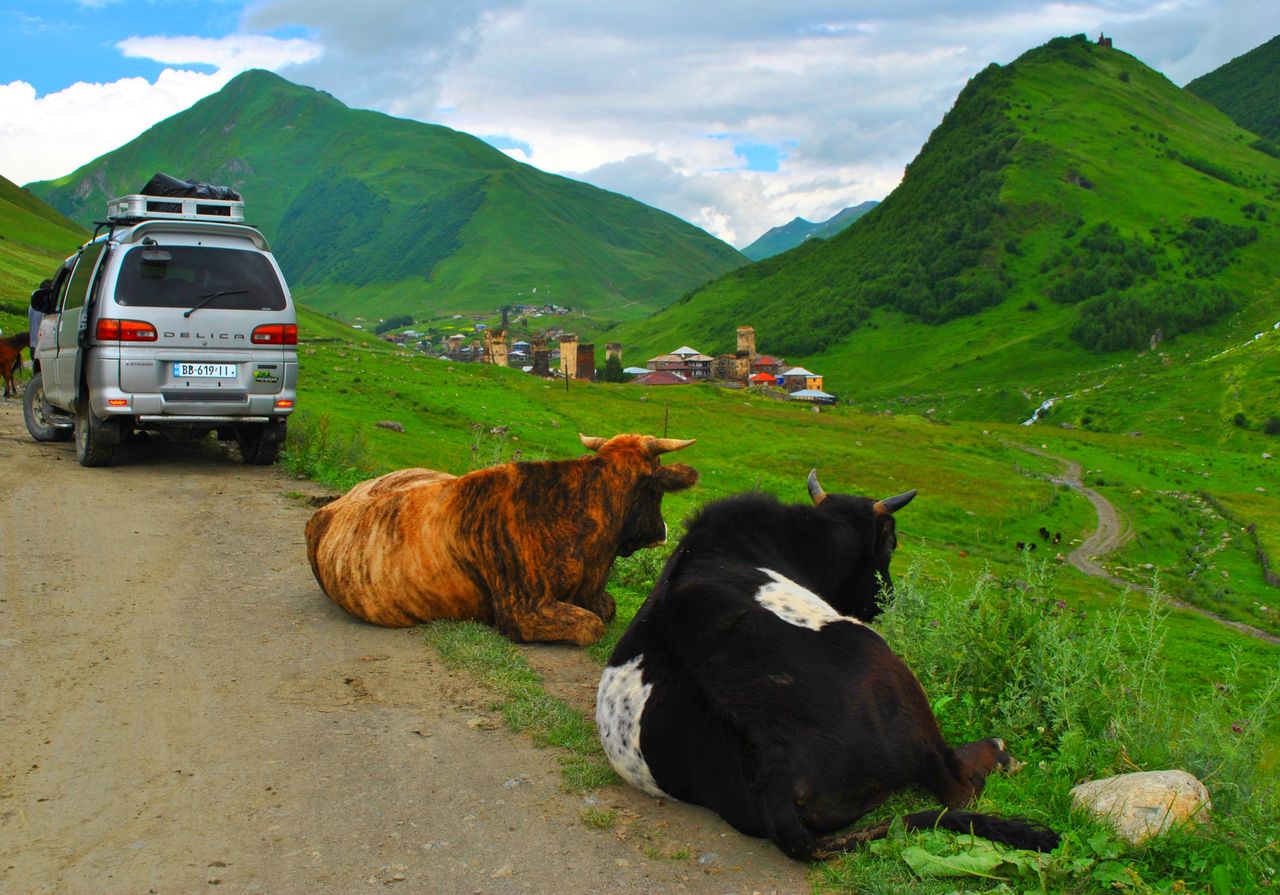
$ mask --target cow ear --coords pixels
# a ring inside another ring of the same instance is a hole
[[[698,472],[690,466],[680,463],[676,463],[659,467],[655,474],[658,483],[664,492],[672,492],[685,490],[697,483],[699,476]]]

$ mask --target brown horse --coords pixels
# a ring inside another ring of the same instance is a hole
[[[14,382],[14,372],[21,368],[21,350],[28,347],[30,343],[29,333],[25,331],[8,337],[0,337],[0,375],[4,380],[4,397],[17,396],[18,392]]]

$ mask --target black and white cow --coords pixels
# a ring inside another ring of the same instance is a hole
[[[998,738],[950,748],[943,738],[919,680],[865,622],[879,613],[878,594],[890,590],[889,562],[896,545],[893,513],[911,501],[914,491],[883,500],[824,493],[812,472],[808,485],[813,505],[785,505],[766,495],[744,495],[709,505],[696,517],[610,659],[598,689],[597,723],[608,760],[625,780],[645,792],[707,806],[745,834],[769,838],[795,860],[813,860],[884,835],[889,824],[836,834],[913,783],[933,793],[948,808],[907,814],[908,827],[939,827],[976,834],[1019,847],[1048,851],[1057,845],[1057,834],[1023,819],[994,817],[961,810],[979,795],[989,772],[1017,766]]]

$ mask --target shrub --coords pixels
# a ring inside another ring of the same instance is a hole
[[[1275,435],[1280,434],[1280,416],[1273,415],[1267,419],[1263,426],[1263,431],[1269,435]]]
[[[1086,612],[1057,599],[1046,567],[1029,565],[1021,581],[986,576],[967,587],[950,580],[930,583],[917,567],[901,578],[877,628],[922,681],[949,742],[964,742],[992,735],[1005,736],[1014,755],[1039,768],[1037,811],[1051,810],[1038,801],[1056,802],[1074,783],[1142,768],[1181,767],[1205,781],[1212,792],[1217,843],[1196,846],[1210,852],[1241,852],[1232,862],[1247,862],[1256,879],[1275,872],[1274,844],[1268,845],[1280,820],[1280,792],[1262,766],[1268,732],[1280,716],[1280,671],[1242,668],[1234,657],[1226,657],[1213,682],[1189,700],[1175,691],[1167,679],[1163,637],[1167,613],[1162,597],[1153,597],[1145,612],[1119,608],[1105,612]],[[1174,837],[1149,846],[1142,856],[1148,870],[1157,874],[1184,875],[1185,845]],[[1252,689],[1241,682],[1259,671],[1263,681]]]
[[[288,434],[282,454],[282,464],[291,472],[334,486],[348,488],[374,474],[374,465],[363,435],[356,431],[345,437],[334,433],[328,415],[315,416],[301,411],[292,415],[289,422]]]

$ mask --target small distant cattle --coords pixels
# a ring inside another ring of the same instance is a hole
[[[519,641],[567,641],[584,646],[600,639],[615,604],[604,588],[614,559],[666,541],[666,526],[660,513],[663,493],[687,489],[697,482],[697,471],[684,464],[661,465],[660,455],[692,445],[693,441],[620,434],[612,439],[579,436],[591,455],[563,461],[509,463],[457,476],[425,469],[405,469],[360,484],[313,514],[306,528],[309,561],[320,587],[341,607],[361,619],[384,626],[405,627],[433,619],[470,619],[493,625],[506,636]]]
[[[1048,529],[1042,526],[1039,530],[1039,536],[1042,541],[1050,541],[1050,533]]]
[[[24,331],[8,337],[0,337],[0,376],[4,381],[3,397],[17,396],[18,392],[14,380],[15,371],[21,369],[21,350],[28,347],[30,343],[29,333]]]
[[[912,501],[914,490],[884,500],[825,493],[812,472],[808,484],[813,505],[785,505],[766,495],[744,495],[709,505],[696,517],[610,659],[598,688],[596,720],[607,757],[622,778],[645,792],[709,807],[744,834],[768,838],[795,860],[821,859],[887,833],[889,823],[838,833],[901,790],[914,784],[934,794],[948,808],[906,814],[909,828],[939,827],[976,834],[1019,847],[1050,851],[1059,841],[1055,833],[1024,819],[995,817],[962,810],[979,795],[990,772],[1018,767],[1000,739],[985,739],[953,748],[945,743],[919,680],[866,623],[882,610],[876,598],[891,591],[889,562],[896,545],[894,513]]]

